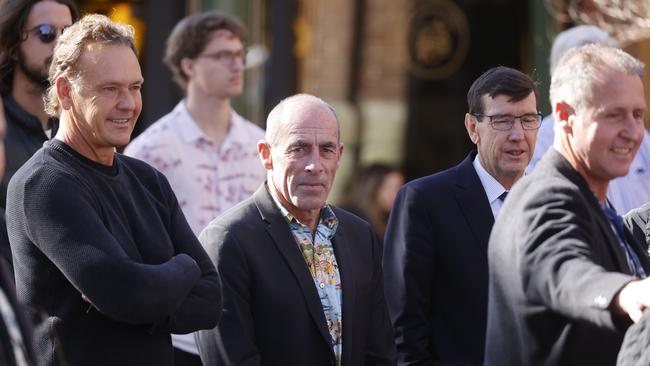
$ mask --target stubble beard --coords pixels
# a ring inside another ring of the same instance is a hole
[[[20,49],[18,56],[18,66],[23,74],[26,76],[29,81],[37,87],[44,93],[49,86],[49,81],[47,72],[52,60],[52,56],[47,57],[43,64],[41,68],[33,67],[27,64],[26,59],[24,52]]]

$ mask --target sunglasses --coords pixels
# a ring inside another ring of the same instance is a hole
[[[35,33],[38,37],[41,42],[45,44],[51,43],[51,42],[55,41],[58,36],[63,33],[68,26],[66,26],[59,28],[53,25],[49,24],[40,24],[29,30],[23,40],[27,40],[28,33]]]

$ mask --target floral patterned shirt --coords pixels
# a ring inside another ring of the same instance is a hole
[[[308,227],[300,222],[278,201],[274,192],[270,189],[274,201],[289,224],[293,236],[306,262],[319,294],[329,332],[332,339],[332,345],[336,359],[337,365],[341,365],[342,345],[342,286],[337,262],[332,241],[338,226],[338,221],[331,208],[327,205],[322,208],[319,222],[314,236]]]

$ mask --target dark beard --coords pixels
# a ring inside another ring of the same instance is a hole
[[[40,87],[45,92],[49,86],[48,75],[38,68],[29,67],[26,63],[26,57],[21,49],[18,53],[18,66],[28,79],[35,85]],[[49,56],[44,62],[47,70],[49,66],[52,60],[52,56]]]

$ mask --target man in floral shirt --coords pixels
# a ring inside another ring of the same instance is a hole
[[[171,112],[156,122],[126,148],[125,153],[150,163],[166,176],[193,231],[197,236],[210,221],[235,204],[250,196],[265,178],[264,170],[260,165],[255,145],[265,135],[263,130],[240,116],[231,108],[230,99],[242,93],[244,64],[244,27],[238,20],[217,11],[192,14],[179,22],[168,39],[165,61],[173,73],[176,83],[188,94]],[[201,365],[193,335],[172,335],[175,351],[176,365]]]
[[[381,246],[368,223],[345,211],[326,203],[343,152],[338,121],[333,108],[320,99],[310,95],[301,94],[285,99],[268,115],[265,140],[258,142],[258,153],[267,172],[267,180],[254,195],[208,225],[199,238],[217,267],[223,280],[224,312],[221,323],[214,329],[197,333],[198,345],[204,365],[395,365],[395,351],[391,327],[384,298],[381,265]]]

